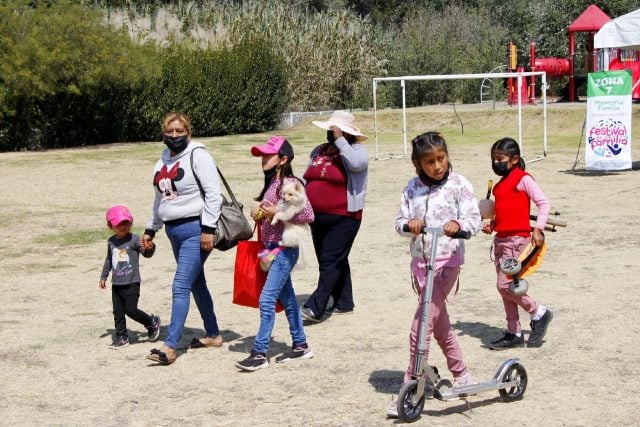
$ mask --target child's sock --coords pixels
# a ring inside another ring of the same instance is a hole
[[[540,320],[543,317],[547,310],[545,306],[541,304],[539,304],[536,311],[532,316],[531,314],[531,320],[536,321]]]

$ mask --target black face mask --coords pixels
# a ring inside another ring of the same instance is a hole
[[[333,144],[335,141],[336,140],[332,130],[327,130],[327,140],[329,144]]]
[[[418,170],[418,175],[422,182],[426,185],[431,186],[440,185],[446,182],[448,178],[449,174],[449,173],[448,169],[442,179],[438,180],[436,180],[432,178],[425,174],[422,170]]]
[[[163,141],[168,148],[171,152],[176,154],[182,152],[187,146],[189,142],[189,137],[186,135],[178,136],[174,137],[166,135],[163,135]]]
[[[266,190],[270,184],[273,178],[276,174],[278,169],[276,165],[270,169],[266,170],[263,170],[264,176],[264,187]]]
[[[274,177],[277,172],[277,166],[275,166],[270,169],[266,170],[263,170],[263,173],[265,177],[265,179],[268,179],[269,181]]]
[[[497,175],[502,177],[506,176],[510,173],[510,169],[508,167],[508,163],[509,162],[506,161],[502,162],[492,162],[492,166],[493,172]]]

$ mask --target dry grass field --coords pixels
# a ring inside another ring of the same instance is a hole
[[[251,347],[258,325],[258,310],[232,305],[234,251],[213,253],[205,267],[225,341],[224,348],[186,351],[189,341],[203,332],[196,308],[192,305],[176,364],[158,367],[143,358],[156,344],[147,342],[145,329],[129,320],[131,346],[116,352],[108,349],[113,331],[110,291],[97,289],[108,235],[103,214],[110,204],[123,203],[131,208],[137,233],[145,227],[152,205],[151,170],[163,147],[162,143],[118,144],[81,149],[0,154],[0,170],[5,181],[0,212],[0,301],[0,425],[184,425],[249,426],[254,425],[373,426],[394,424],[384,414],[400,385],[408,357],[408,331],[417,299],[410,287],[408,241],[394,234],[393,225],[403,187],[415,173],[409,159],[400,156],[402,120],[397,110],[379,112],[380,154],[389,160],[373,160],[373,137],[368,144],[371,157],[367,209],[351,256],[356,312],[305,327],[316,357],[308,361],[272,366],[254,373],[241,373],[233,366]],[[496,392],[473,396],[468,403],[428,401],[418,425],[637,425],[634,413],[640,343],[637,281],[640,249],[638,170],[601,174],[586,174],[580,161],[572,174],[586,104],[549,106],[549,157],[527,165],[569,227],[547,235],[548,253],[543,265],[530,279],[532,295],[552,309],[555,315],[543,347],[500,352],[488,350],[487,343],[501,334],[506,325],[501,302],[495,287],[495,270],[489,258],[491,238],[481,234],[467,242],[467,261],[461,273],[460,293],[450,302],[451,320],[459,336],[467,364],[479,380],[488,379],[504,359],[517,356],[528,371],[529,384],[523,400],[504,404]],[[484,196],[491,173],[488,149],[497,138],[517,135],[514,108],[457,108],[465,130],[448,106],[410,110],[408,117],[410,136],[432,129],[445,132],[454,169],[472,181],[478,199]],[[265,142],[267,134],[198,139],[206,144],[242,202],[248,206],[262,185],[259,161],[249,155],[250,145]],[[140,306],[169,321],[172,275],[175,267],[166,234],[159,232],[155,257],[141,260],[142,286]],[[301,174],[310,148],[322,141],[323,133],[308,121],[282,131],[297,149],[294,170]],[[529,159],[541,152],[540,108],[525,108],[525,153]],[[294,270],[294,286],[301,302],[314,290],[318,267],[310,255],[308,263]],[[269,354],[272,358],[290,346],[286,317],[279,314]],[[364,133],[373,136],[372,112],[355,113]],[[433,349],[430,361],[447,374],[441,351]],[[635,105],[633,127],[635,144],[640,143],[640,119]],[[528,318],[521,312],[523,326],[528,333]],[[637,166],[640,149],[632,149]]]

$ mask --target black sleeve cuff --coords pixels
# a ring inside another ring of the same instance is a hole
[[[155,237],[156,231],[152,229],[145,229],[144,234],[146,234],[153,238]]]
[[[206,234],[210,234],[215,235],[216,231],[216,228],[214,227],[202,226],[202,233]]]

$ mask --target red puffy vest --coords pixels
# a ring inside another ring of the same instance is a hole
[[[495,199],[495,226],[494,228],[497,233],[497,237],[518,236],[529,237],[531,232],[530,217],[530,198],[525,192],[517,190],[517,186],[520,181],[528,173],[517,167],[512,169],[510,173],[499,181],[493,188],[493,192]]]

